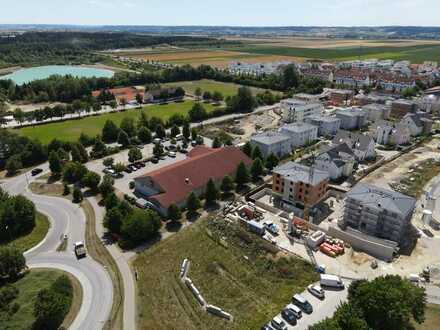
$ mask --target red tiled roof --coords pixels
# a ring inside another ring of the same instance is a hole
[[[192,191],[204,187],[211,177],[215,181],[220,180],[226,175],[234,173],[240,162],[244,162],[246,166],[250,166],[253,161],[238,148],[234,147],[229,147],[214,149],[203,146],[198,146],[188,153],[188,158],[179,162],[166,166],[141,177],[135,179],[140,180],[147,178],[153,182],[155,186],[161,187],[162,193],[149,197],[154,199],[166,208],[172,204],[184,201]]]
[[[117,100],[120,101],[123,97],[128,102],[135,100],[138,93],[142,95],[143,91],[139,90],[134,87],[121,87],[123,88],[118,88],[108,89],[107,91],[114,95]],[[101,92],[101,90],[96,90],[92,92],[92,96],[94,97],[98,97]]]

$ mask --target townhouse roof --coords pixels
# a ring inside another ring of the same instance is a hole
[[[372,141],[374,141],[372,137],[367,135],[362,134],[343,130],[339,130],[332,142],[335,144],[338,144],[345,143],[353,149],[361,150],[362,151],[366,151],[370,145]]]
[[[365,114],[365,113],[362,109],[358,108],[355,108],[351,107],[353,108],[344,109],[340,109],[336,111],[336,115],[338,116],[339,115],[344,116],[355,117],[364,116]]]
[[[307,166],[297,163],[293,162],[289,162],[276,167],[273,171],[274,173],[279,174],[286,179],[296,182],[303,182],[310,185],[315,186],[326,180],[328,180],[329,176],[328,172],[319,170],[312,167]]]
[[[338,122],[342,121],[338,118],[329,116],[318,115],[314,115],[307,118],[308,121],[317,122],[321,122],[332,123]]]
[[[301,122],[302,123],[294,123],[286,125],[285,124],[282,128],[283,131],[286,131],[290,133],[301,133],[308,132],[318,128],[314,125],[310,124]]]
[[[357,201],[366,206],[371,205],[377,207],[405,216],[413,211],[413,210],[417,201],[413,198],[392,190],[388,190],[372,185],[364,183],[360,183],[347,193],[346,197]]]
[[[327,154],[332,162],[338,167],[342,167],[345,165],[347,158],[345,155],[355,158],[355,156],[353,152],[349,146],[345,143],[341,143],[341,144],[326,146],[321,149],[319,155],[316,157],[318,158],[322,155],[323,155]]]
[[[144,180],[153,182],[155,186],[160,187],[161,192],[148,198],[154,199],[164,207],[168,207],[172,204],[184,201],[192,191],[203,188],[210,179],[216,180],[220,180],[226,175],[233,173],[241,161],[247,166],[252,165],[252,160],[242,152],[239,148],[233,147],[227,147],[215,149],[202,146],[198,146],[188,153],[188,157],[184,160],[163,167],[135,179],[140,181]]]

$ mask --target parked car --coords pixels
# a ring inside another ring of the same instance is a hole
[[[185,154],[189,153],[188,152],[186,149],[182,149],[181,148],[180,153]]]
[[[32,176],[35,176],[43,172],[44,171],[40,168],[36,168],[32,170],[31,173]]]
[[[169,157],[174,158],[176,157],[176,153],[172,151],[170,151],[168,155]]]
[[[155,158],[157,157],[151,159],[151,161],[152,163],[157,164],[159,162],[159,158]]]
[[[132,170],[127,166],[124,170],[124,172],[126,172],[128,174],[132,173]]]
[[[316,285],[312,284],[307,287],[307,288],[310,293],[316,297],[320,299],[324,299],[325,297],[325,293],[323,289],[322,289],[320,285],[314,284]]]
[[[265,325],[260,329],[263,330],[274,330],[269,324],[267,324]]]
[[[137,168],[138,169],[142,169],[140,168],[145,167],[145,165],[142,166],[141,163],[134,163],[131,165]]]
[[[289,304],[285,307],[291,310],[294,314],[297,319],[300,319],[302,316],[302,310],[297,306],[293,304]]]
[[[297,306],[303,311],[308,314],[310,314],[313,312],[313,308],[311,304],[302,296],[298,294],[295,294],[292,299],[292,303]]]
[[[268,221],[264,223],[265,228],[272,234],[274,235],[278,235],[278,231],[279,231],[277,226],[271,221]]]
[[[105,168],[103,171],[103,173],[111,175],[114,175],[115,173],[115,171],[113,169],[109,168]]]
[[[273,318],[271,322],[271,326],[275,329],[280,330],[286,330],[288,329],[286,323],[279,317],[277,316]]]
[[[285,308],[281,313],[282,318],[288,323],[293,326],[297,324],[297,319],[292,309],[288,308]]]

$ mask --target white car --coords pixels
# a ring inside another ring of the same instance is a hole
[[[271,324],[272,327],[278,330],[286,330],[288,329],[286,323],[279,317],[277,316],[272,319]]]
[[[174,158],[176,157],[176,153],[172,151],[171,150],[168,154],[169,157]]]
[[[320,285],[314,284],[312,284],[308,286],[307,289],[311,294],[320,299],[324,299],[325,297],[325,293],[323,289],[322,289]]]

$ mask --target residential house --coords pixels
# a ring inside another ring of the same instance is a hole
[[[400,120],[401,119],[408,113],[413,113],[417,111],[418,109],[418,103],[414,101],[405,99],[400,99],[392,102],[390,115],[392,118]]]
[[[411,132],[408,126],[402,123],[397,123],[389,121],[381,120],[376,123],[376,127],[374,129],[374,136],[377,143],[383,145],[404,145],[409,143],[411,138]]]
[[[355,155],[358,162],[362,162],[376,157],[375,145],[375,141],[371,136],[358,133],[340,130],[334,138],[332,142],[335,145],[346,143],[351,149]]]
[[[283,116],[283,121],[287,123],[304,122],[309,116],[319,115],[323,112],[324,108],[322,104],[318,102],[319,103],[311,103],[304,101],[296,99],[285,99],[280,102]]]
[[[218,185],[224,176],[234,174],[238,165],[242,162],[247,166],[252,165],[252,160],[243,153],[239,148],[233,147],[227,147],[214,149],[203,146],[198,146],[189,152],[187,158],[181,161],[176,162],[153,171],[143,176],[135,178],[135,190],[137,194],[142,196],[154,206],[154,207],[161,215],[166,216],[169,206],[174,204],[180,207],[185,206],[188,195],[192,192],[200,196],[204,191],[207,183],[212,178]]]
[[[345,143],[340,143],[342,144],[333,145],[325,147],[320,151],[319,155],[315,157],[314,163],[314,167],[320,170],[328,172],[330,179],[337,180],[343,177],[349,177],[353,172],[354,168],[356,164],[356,158],[354,153],[349,146]]]
[[[343,220],[343,227],[350,227],[363,233],[368,235],[401,243],[408,239],[408,231],[416,204],[416,199],[397,192],[390,190],[383,189],[373,185],[363,183],[359,183],[350,191],[346,194],[344,215]]]
[[[310,124],[318,127],[318,135],[321,136],[331,136],[336,135],[336,134],[340,128],[341,123],[341,119],[335,117],[323,116],[319,115],[321,116],[312,116],[307,119],[306,118],[306,122]]]
[[[430,134],[432,130],[433,121],[428,113],[417,111],[419,112],[413,113],[409,113],[405,115],[401,121],[401,123],[407,126],[411,132],[411,136],[416,136]]]
[[[351,107],[352,108],[346,108],[336,111],[336,117],[341,120],[340,128],[346,130],[357,130],[361,128],[366,125],[367,121],[365,112],[359,108],[355,108]]]
[[[135,104],[137,103],[136,96],[138,94],[142,96],[144,93],[144,88],[142,87],[136,86],[133,86],[129,87],[125,87],[119,88],[107,89],[106,92],[109,92],[114,95],[116,102],[119,104],[125,103],[126,104]],[[92,96],[96,98],[100,97],[99,96],[102,92],[102,90],[96,90],[92,92]]]

